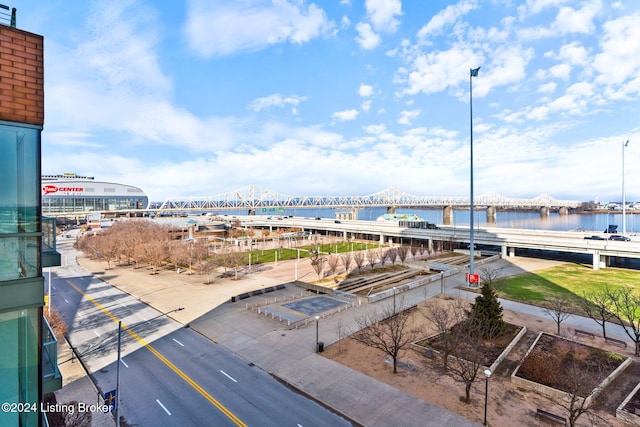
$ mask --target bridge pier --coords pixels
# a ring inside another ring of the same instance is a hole
[[[611,261],[611,257],[607,255],[602,255],[597,249],[593,254],[593,269],[596,270],[610,266]]]
[[[569,209],[566,207],[560,207],[559,210],[559,215],[568,215],[569,213]]]
[[[486,212],[486,220],[487,224],[495,224],[496,222],[496,210],[495,206],[488,206]]]
[[[541,207],[540,206],[539,212],[541,217],[545,217],[549,216],[549,211],[550,211],[549,207],[545,206]]]
[[[506,245],[502,245],[501,248],[501,259],[506,259],[507,257],[511,258],[515,257],[515,247],[509,247]]]
[[[249,209],[248,211],[248,215],[254,215],[256,214],[255,209]]]
[[[385,241],[385,236],[382,234],[380,234],[379,239],[379,243],[382,245],[384,245]]]
[[[397,206],[388,206],[386,212],[388,214],[395,214],[397,209]]]
[[[449,205],[443,208],[443,224],[446,225],[451,225],[453,222],[453,206]]]

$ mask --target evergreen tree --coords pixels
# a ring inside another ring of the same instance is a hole
[[[480,294],[472,305],[468,313],[470,321],[477,325],[480,332],[485,339],[490,339],[500,335],[504,332],[504,322],[502,318],[503,310],[499,302],[495,291],[487,281],[482,286]]]

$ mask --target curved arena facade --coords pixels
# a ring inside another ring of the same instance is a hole
[[[140,188],[129,185],[106,182],[95,181],[91,178],[56,176],[42,176],[42,214],[53,214],[83,212],[127,210],[138,210],[147,209],[149,204],[148,196]]]

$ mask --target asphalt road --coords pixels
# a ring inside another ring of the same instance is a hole
[[[350,422],[283,385],[268,374],[222,347],[107,283],[92,277],[74,262],[75,255],[69,241],[62,240],[59,247],[64,265],[51,274],[51,294],[52,306],[60,311],[69,326],[67,334],[72,345],[81,356],[102,393],[116,389],[116,376],[118,321],[122,321],[120,380],[120,414],[131,424],[143,426],[171,425],[192,426],[214,425],[219,426],[247,425],[304,427],[315,426],[351,426]]]

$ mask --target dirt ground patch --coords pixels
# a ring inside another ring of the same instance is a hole
[[[392,366],[382,352],[368,347],[352,339],[346,338],[326,348],[324,356],[343,364],[395,387],[407,393],[471,420],[482,424],[484,415],[485,379],[481,372],[472,388],[470,405],[461,401],[464,396],[464,384],[443,373],[435,360],[426,358],[417,350],[405,350],[399,359],[406,366],[412,366],[412,370],[399,368],[398,374],[392,374]],[[487,419],[490,426],[534,426],[547,424],[535,416],[538,407],[559,415],[566,416],[565,411],[559,404],[530,391],[521,390],[513,386],[510,381],[510,376],[540,331],[555,333],[556,324],[551,320],[504,310],[504,321],[527,327],[528,331],[508,357],[491,376],[489,383]],[[621,381],[612,383],[605,391],[604,396],[594,410],[599,419],[591,420],[584,414],[578,421],[579,426],[605,425],[618,426],[629,425],[615,418],[616,408],[640,380],[640,376],[635,362]],[[578,341],[620,353],[619,348],[607,348],[603,340],[597,338],[594,340]],[[419,314],[415,317],[420,320],[426,329],[435,332],[433,326]],[[573,339],[574,331],[568,328],[561,330],[566,337]]]

